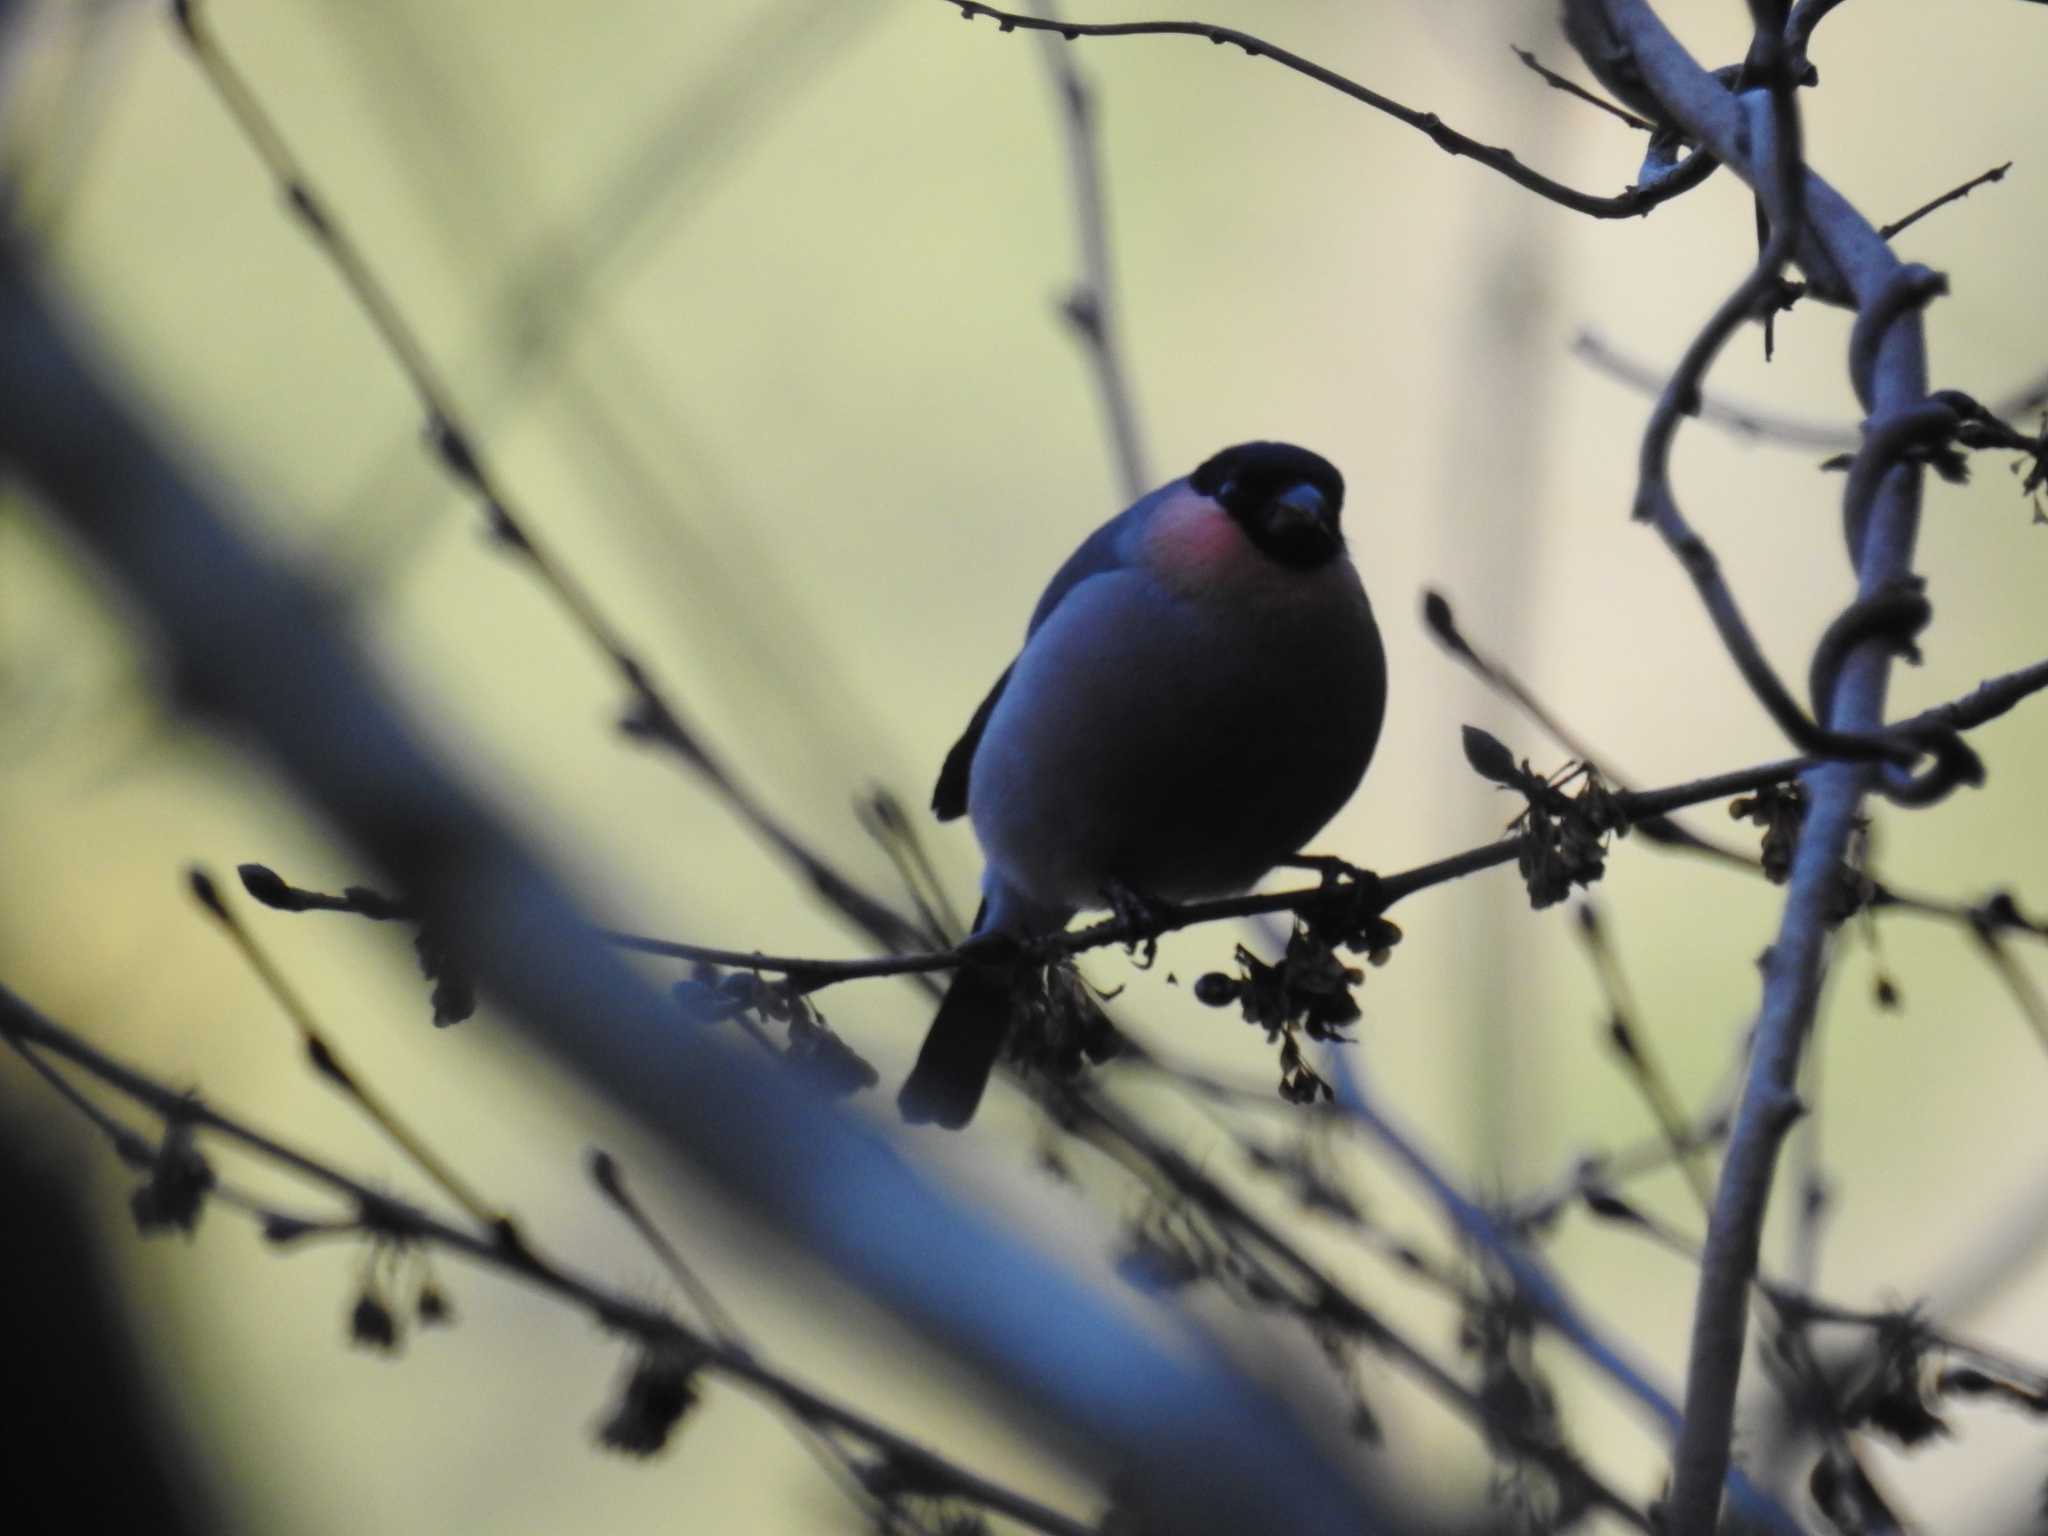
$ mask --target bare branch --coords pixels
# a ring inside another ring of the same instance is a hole
[[[1330,1052],[1339,1110],[1410,1173],[1469,1242],[1501,1266],[1512,1279],[1519,1298],[1583,1358],[1640,1405],[1669,1435],[1679,1435],[1682,1421],[1677,1406],[1585,1318],[1549,1269],[1504,1231],[1497,1220],[1462,1194],[1409,1137],[1399,1130],[1369,1096],[1351,1051]],[[1759,1527],[1786,1536],[1799,1536],[1799,1522],[1735,1467],[1723,1474],[1736,1507]]]
[[[1656,180],[1609,198],[1581,192],[1523,165],[1509,149],[1485,145],[1446,125],[1435,113],[1412,109],[1328,68],[1238,29],[1191,21],[1091,23],[1052,21],[967,0],[944,0],[970,21],[981,16],[995,20],[1002,31],[1023,30],[1055,33],[1069,41],[1085,37],[1184,36],[1235,46],[1252,58],[1266,58],[1421,131],[1448,154],[1471,159],[1552,202],[1598,219],[1625,218],[1639,216],[1697,186],[1716,166],[1711,157],[1692,156]]]
[[[1145,916],[1115,918],[1038,939],[1028,951],[1042,961],[1070,957],[1095,948],[1138,943],[1202,924],[1285,912],[1299,914],[1341,903],[1363,915],[1383,913],[1405,898],[1444,883],[1515,861],[1523,844],[1509,837],[1356,886],[1346,883],[1173,905],[1156,904]],[[796,991],[807,993],[844,982],[892,976],[921,976],[954,969],[976,957],[972,946],[871,958],[801,957],[696,944],[601,927],[591,931],[605,942],[625,950],[739,970],[782,974]],[[1819,765],[1821,760],[1799,756],[1651,790],[1624,790],[1614,797],[1615,806],[1636,828],[1659,821],[1670,812],[1791,781]],[[1982,683],[1969,694],[1901,721],[1893,728],[1905,737],[1936,730],[1962,732],[1994,719],[2048,686],[2048,660]],[[417,920],[409,903],[356,886],[339,896],[292,886],[263,865],[244,864],[243,879],[252,896],[281,911],[333,910],[383,919]],[[1875,901],[1965,922],[1970,910],[1879,888]]]
[[[470,427],[415,329],[389,289],[289,146],[266,109],[215,38],[201,0],[176,0],[172,13],[201,71],[285,197],[287,206],[361,307],[418,397],[425,417],[427,441],[446,476],[479,504],[493,535],[534,573],[575,628],[604,655],[628,692],[629,703],[619,725],[629,735],[663,748],[707,778],[732,810],[799,872],[824,900],[886,948],[916,947],[924,940],[917,928],[820,857],[742,786],[659,684],[646,664],[520,512],[486,456],[482,440]]]
[[[1532,51],[1510,44],[1511,50],[1520,61],[1547,84],[1616,118],[1633,129],[1644,132],[1654,132],[1655,125],[1544,66]]]
[[[1696,415],[1749,439],[1800,450],[1855,450],[1862,438],[1854,426],[1790,418],[1702,392],[1695,392]],[[1590,364],[1594,369],[1654,398],[1668,388],[1669,377],[1642,361],[1620,352],[1596,331],[1583,329],[1571,342],[1571,354]]]
[[[1067,146],[1076,230],[1080,247],[1080,276],[1061,308],[1088,356],[1126,500],[1134,501],[1153,486],[1129,374],[1120,339],[1120,306],[1116,296],[1095,94],[1056,35],[1042,38],[1046,62],[1060,105]],[[1056,0],[1033,0],[1040,15],[1049,22],[1058,23]]]
[[[0,986],[0,1034],[32,1060],[43,1051],[61,1057],[171,1124],[203,1128],[350,1201],[362,1219],[338,1229],[437,1246],[536,1286],[587,1312],[605,1328],[654,1345],[682,1343],[710,1370],[751,1387],[805,1423],[848,1434],[877,1451],[910,1462],[948,1492],[1052,1536],[1091,1536],[1092,1528],[969,1471],[851,1407],[812,1390],[767,1365],[757,1354],[725,1338],[702,1337],[665,1312],[542,1258],[527,1246],[504,1243],[495,1231],[480,1233],[453,1226],[371,1187],[310,1152],[256,1130],[239,1118],[174,1089],[100,1052]],[[127,1160],[130,1148],[116,1135],[115,1145]]]
[[[1882,226],[1878,231],[1879,237],[1889,240],[1924,217],[1951,203],[1966,197],[1979,186],[2002,181],[2014,162],[2008,161],[1963,183],[1914,210],[1895,222]]]

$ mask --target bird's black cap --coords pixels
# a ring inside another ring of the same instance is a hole
[[[1344,497],[1344,478],[1331,462],[1304,448],[1280,442],[1251,442],[1227,448],[1209,458],[1189,477],[1192,488],[1215,499],[1242,526],[1254,544],[1282,564],[1306,568],[1317,566],[1336,556],[1343,547],[1339,523]]]

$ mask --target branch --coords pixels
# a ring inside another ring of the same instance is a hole
[[[1415,110],[1321,65],[1239,29],[1189,21],[1086,23],[1048,20],[967,0],[942,0],[956,7],[963,19],[992,18],[1002,31],[1023,30],[1055,33],[1069,41],[1085,37],[1186,36],[1236,46],[1250,58],[1266,58],[1391,117],[1424,134],[1449,155],[1471,159],[1552,202],[1595,218],[1614,219],[1639,216],[1697,186],[1716,167],[1713,158],[1693,155],[1652,182],[1635,186],[1618,196],[1604,197],[1582,192],[1523,165],[1510,149],[1485,145],[1446,125],[1435,113]]]
[[[915,947],[925,938],[914,925],[857,886],[795,836],[736,779],[659,684],[646,664],[520,512],[399,303],[290,148],[271,116],[215,38],[201,0],[173,0],[172,15],[200,70],[284,196],[286,205],[360,306],[421,404],[428,441],[445,476],[480,505],[492,535],[531,570],[570,622],[606,659],[628,692],[629,703],[619,722],[623,733],[664,749],[705,777],[740,818],[801,873],[817,894],[885,948]]]
[[[1681,512],[1670,483],[1669,460],[1681,416],[1694,412],[1705,375],[1725,343],[1744,322],[1772,312],[1782,303],[1782,270],[1798,250],[1805,225],[1805,176],[1795,88],[1775,29],[1760,24],[1751,53],[1753,73],[1764,82],[1768,114],[1757,116],[1752,131],[1767,147],[1760,164],[1744,167],[1768,215],[1771,232],[1753,268],[1721,304],[1687,348],[1652,411],[1642,438],[1634,516],[1654,526],[1685,570],[1738,669],[1772,717],[1803,752],[1852,759],[1882,757],[1903,763],[1896,746],[1829,730],[1806,715],[1766,658],[1709,546]],[[1757,92],[1734,98],[1747,111]]]
[[[1791,418],[1695,390],[1695,415],[1749,439],[1802,450],[1854,451],[1863,440],[1855,426]],[[1644,362],[1620,352],[1595,331],[1583,329],[1573,340],[1569,351],[1594,369],[1654,398],[1664,394],[1670,378]]]
[[[1350,1051],[1329,1052],[1338,1110],[1382,1147],[1421,1184],[1467,1240],[1506,1270],[1521,1301],[1599,1372],[1617,1384],[1674,1437],[1682,1432],[1678,1407],[1584,1319],[1562,1285],[1539,1260],[1507,1234],[1493,1217],[1459,1192],[1422,1151],[1379,1110],[1365,1088]],[[1798,1522],[1764,1491],[1751,1483],[1739,1469],[1724,1470],[1726,1484],[1737,1508],[1760,1528],[1786,1536],[1802,1536]]]
[[[1062,109],[1082,273],[1062,306],[1062,312],[1078,337],[1090,361],[1126,500],[1135,501],[1153,486],[1119,332],[1120,305],[1116,301],[1094,93],[1056,36],[1043,39],[1047,66]],[[1041,15],[1050,22],[1058,22],[1055,0],[1034,0]]]
[[[1942,207],[1966,197],[1979,186],[2002,181],[2014,162],[2007,161],[1942,194],[1896,221],[1881,227],[1877,232],[1880,237],[1888,241],[1913,224]]]
[[[1027,952],[1042,962],[1074,956],[1096,948],[1137,944],[1201,924],[1284,912],[1298,914],[1344,902],[1363,915],[1380,915],[1404,898],[1441,884],[1514,861],[1523,847],[1519,837],[1493,841],[1365,884],[1338,884],[1175,905],[1156,904],[1145,915],[1112,919],[1035,940]],[[978,957],[973,946],[869,958],[820,958],[716,947],[601,927],[591,932],[619,949],[738,970],[782,974],[796,991],[807,994],[842,982],[949,971]],[[1791,781],[1821,764],[1822,759],[1795,756],[1657,789],[1621,791],[1613,801],[1632,826],[1651,824],[1673,811]],[[2048,659],[1979,684],[1971,693],[1909,717],[1892,728],[1904,738],[1937,730],[1965,732],[1999,717],[2033,694],[2048,689]],[[280,912],[340,911],[378,920],[418,921],[410,903],[358,886],[338,895],[293,886],[263,864],[243,864],[239,873],[250,896]],[[1972,921],[1971,910],[1880,889],[1882,903],[1959,921]]]
[[[1469,1387],[1397,1331],[1285,1235],[1230,1194],[1220,1183],[1174,1148],[1160,1141],[1130,1112],[1083,1088],[1056,1087],[1056,1112],[1122,1168],[1200,1211],[1225,1234],[1234,1254],[1264,1282],[1257,1293],[1265,1305],[1283,1298],[1311,1329],[1331,1328],[1366,1345],[1431,1390],[1444,1404],[1502,1448],[1547,1469],[1565,1488],[1648,1533],[1654,1529],[1650,1519],[1591,1471],[1565,1446],[1531,1434],[1516,1411]],[[1416,1254],[1402,1265],[1410,1275],[1436,1280]],[[1445,1289],[1455,1303],[1469,1300],[1460,1290]]]
[[[1550,86],[1618,119],[1631,128],[1643,132],[1655,132],[1655,125],[1544,66],[1532,51],[1510,44],[1511,50],[1524,65]]]
[[[1802,70],[1807,67],[1812,34],[1824,18],[1841,4],[1844,0],[1797,0],[1786,23],[1784,37],[1794,68]]]
[[[396,1197],[382,1193],[320,1158],[100,1052],[0,985],[0,1034],[34,1060],[40,1051],[61,1057],[172,1125],[205,1129],[348,1200],[361,1215],[350,1231],[442,1248],[536,1287],[582,1309],[603,1327],[653,1346],[681,1346],[709,1370],[755,1390],[809,1425],[846,1433],[876,1451],[913,1468],[955,1495],[1053,1536],[1091,1536],[1092,1528],[959,1466],[920,1443],[768,1366],[758,1354],[722,1336],[714,1339],[687,1328],[668,1313],[538,1256],[525,1244],[505,1241],[494,1226],[481,1233],[451,1225]],[[286,1232],[270,1231],[273,1241],[301,1236],[295,1221]],[[132,1150],[114,1133],[113,1140],[124,1161],[133,1162]]]
[[[1863,433],[1855,426],[1786,417],[1702,392],[1696,394],[1697,416],[1743,437],[1796,449],[1856,450],[1863,442]],[[1571,353],[1602,373],[1654,398],[1662,393],[1667,379],[1649,364],[1620,351],[1593,330],[1583,330],[1572,340]],[[2042,373],[2011,389],[1989,408],[1989,413],[2002,418],[2018,416],[2048,404],[2048,373]]]
[[[1669,1519],[1673,1536],[1706,1536],[1712,1530],[1729,1461],[1735,1393],[1745,1346],[1749,1287],[1756,1272],[1761,1229],[1780,1146],[1797,1102],[1793,1084],[1816,1008],[1828,930],[1826,916],[1848,841],[1873,774],[1866,764],[1838,763],[1815,768],[1805,776],[1810,808],[1796,853],[1784,914],[1769,960],[1748,1075],[1718,1187],[1695,1312],[1684,1426],[1676,1451]],[[1754,186],[1768,183],[1773,169],[1744,154],[1743,114],[1737,101],[1689,57],[1643,0],[1599,0],[1650,88],[1677,122]],[[1814,250],[1800,258],[1827,289],[1838,283],[1867,317],[1893,287],[1902,268],[1875,230],[1819,177],[1803,172],[1803,204]],[[1866,601],[1896,587],[1909,575],[1918,518],[1921,471],[1909,462],[1884,478],[1875,496],[1858,564],[1859,591]],[[1875,333],[1865,403],[1878,424],[1926,395],[1926,365],[1919,313],[1908,308]],[[1851,648],[1841,668],[1826,723],[1832,730],[1869,732],[1880,727],[1892,650],[1874,634]]]

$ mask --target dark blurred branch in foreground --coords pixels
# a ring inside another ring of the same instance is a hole
[[[499,820],[417,744],[331,630],[315,591],[253,551],[84,364],[9,244],[0,245],[0,456],[34,488],[54,519],[99,560],[153,630],[183,705],[263,746],[282,775],[414,903],[529,1038],[616,1101],[708,1180],[841,1274],[937,1337],[1063,1430],[1097,1472],[1119,1471],[1145,1492],[1151,1517],[1178,1530],[1236,1534],[1276,1520],[1302,1535],[1380,1527],[1383,1519],[1306,1439],[1287,1409],[1244,1380],[1184,1317],[1161,1336],[969,1205],[918,1177],[890,1143],[769,1067],[727,1048],[715,1031],[674,1028],[675,1014],[597,941],[577,907]],[[1062,1339],[1048,1347],[1048,1318]]]
[[[480,504],[493,537],[533,572],[576,629],[604,655],[626,689],[629,702],[619,724],[625,734],[663,749],[704,776],[735,813],[801,873],[818,895],[886,949],[919,948],[927,939],[913,924],[856,885],[795,835],[739,781],[612,623],[593,594],[581,585],[518,509],[397,299],[289,147],[271,116],[214,37],[203,0],[175,0],[172,14],[204,76],[284,196],[286,205],[357,301],[420,401],[428,444],[449,480]]]
[[[1611,1379],[1675,1437],[1682,1427],[1678,1408],[1586,1318],[1547,1266],[1506,1231],[1494,1216],[1460,1193],[1420,1147],[1394,1124],[1369,1093],[1351,1052],[1331,1052],[1337,1109],[1417,1180],[1465,1238],[1508,1272],[1519,1300],[1601,1373]],[[1799,1536],[1800,1523],[1735,1467],[1725,1473],[1731,1505],[1750,1525],[1783,1536]]]
[[[349,1232],[380,1242],[434,1246],[535,1286],[586,1312],[603,1328],[680,1362],[683,1387],[698,1373],[724,1377],[758,1392],[802,1424],[822,1434],[850,1437],[877,1457],[876,1470],[891,1468],[940,1496],[965,1500],[1052,1536],[1088,1536],[1092,1528],[968,1470],[845,1404],[801,1385],[731,1338],[706,1336],[666,1312],[552,1262],[496,1222],[456,1227],[397,1197],[378,1191],[310,1152],[256,1130],[240,1119],[107,1056],[0,986],[0,1036],[31,1061],[54,1056],[160,1118],[165,1127],[165,1140],[115,1136],[114,1144],[123,1161],[151,1176],[143,1191],[162,1186],[168,1173],[186,1182],[190,1204],[161,1225],[191,1228],[210,1194],[208,1165],[190,1137],[202,1129],[344,1199],[350,1213],[339,1221],[303,1219],[273,1211],[259,1212],[266,1239],[284,1249],[309,1237]]]

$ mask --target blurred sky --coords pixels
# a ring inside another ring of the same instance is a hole
[[[962,23],[941,0],[632,0],[577,10],[516,0],[217,0],[217,33],[424,336],[527,518],[644,652],[748,786],[873,887],[892,879],[851,809],[875,785],[921,807],[942,754],[1012,650],[1046,574],[1122,500],[1082,360],[1056,313],[1076,266],[1066,159],[1040,39]],[[1457,726],[1477,721],[1544,766],[1561,754],[1433,647],[1416,618],[1424,586],[1633,781],[1659,784],[1783,755],[1785,746],[1725,660],[1675,561],[1626,515],[1646,401],[1569,355],[1581,330],[1665,368],[1755,256],[1749,200],[1727,175],[1642,222],[1583,220],[1311,82],[1192,38],[1078,45],[1099,102],[1125,341],[1156,480],[1251,436],[1301,440],[1347,473],[1350,536],[1388,638],[1393,702],[1368,786],[1317,846],[1390,871],[1496,836],[1511,808],[1463,765]],[[838,955],[859,944],[699,783],[610,730],[614,681],[428,460],[409,389],[151,4],[80,0],[29,6],[0,127],[50,270],[138,399],[261,518],[252,534],[323,576],[423,727],[538,838],[609,921],[713,944]],[[619,1354],[577,1319],[487,1276],[450,1276],[462,1326],[384,1363],[341,1343],[361,1255],[340,1247],[281,1258],[221,1211],[189,1243],[124,1244],[145,1329],[244,1529],[278,1531],[845,1530],[849,1512],[762,1410],[724,1389],[658,1466],[625,1466],[588,1448]],[[411,1172],[302,1068],[285,1026],[182,893],[181,868],[258,859],[324,889],[366,877],[254,760],[159,713],[145,645],[30,507],[0,507],[0,963],[11,987],[94,1038],[408,1191]],[[1820,1276],[1836,1300],[1872,1305],[1914,1297],[1980,1245],[2048,1153],[2048,1060],[1964,932],[1902,915],[1881,924],[1903,1009],[1878,1011],[1866,936],[1844,941],[1822,1024],[1819,1136],[1837,1191]],[[2034,148],[2048,17],[2019,4],[1862,0],[1824,25],[1804,106],[1811,163],[1878,221],[2010,157],[2015,172],[1901,237],[1900,250],[1951,275],[1928,320],[1935,381],[1993,399],[2048,367],[2037,262],[2048,224]],[[1651,1126],[1601,1044],[1601,1005],[1563,908],[1534,915],[1507,871],[1404,905],[1405,944],[1365,988],[1364,1050],[1384,1094],[1481,1191],[1519,1192]],[[633,1133],[502,1049],[490,1019],[432,1032],[404,935],[328,917],[253,919],[372,1077],[552,1247],[653,1296],[666,1282],[580,1182],[581,1148]],[[1631,181],[1641,140],[1524,71],[1512,42],[1577,75],[1546,4],[1204,0],[1201,18],[1256,30],[1595,192]],[[1088,1506],[903,1336],[650,1162],[665,1217],[775,1355],[979,1465]],[[1692,1104],[1722,1082],[1753,1007],[1778,892],[1627,842],[1598,893],[1655,1048]],[[1676,487],[1788,677],[1853,590],[1821,458],[1686,425]],[[1938,618],[1893,694],[1905,713],[2043,654],[2038,598],[2048,543],[1998,458],[1963,488],[1930,484],[1921,556]],[[2001,883],[2048,904],[2034,768],[2048,751],[2048,705],[1980,732],[1991,782],[1924,815],[1877,814],[1878,864],[1900,886],[1968,900]],[[1226,963],[1234,935],[1211,928],[1170,939],[1146,976],[1112,953],[1087,965],[1145,1038],[1247,1083],[1273,1077],[1263,1038],[1166,984]],[[1693,1283],[1685,1265],[1577,1220],[1555,1250],[1590,1302],[1675,1387]],[[1963,1442],[1884,1464],[1930,1527],[2028,1506],[2039,1438],[1989,1409],[1965,1416]],[[1760,408],[1851,426],[1844,315],[1804,305],[1779,321],[1777,362],[1739,335],[1711,386]],[[894,1086],[927,1020],[921,993],[883,982],[829,994],[828,1017]],[[1580,1441],[1629,1489],[1655,1491],[1657,1442],[1560,1361]],[[2048,1355],[2047,1283],[2028,1271],[1964,1326],[2023,1354]],[[1019,1096],[1000,1089],[959,1157],[980,1171],[1028,1163],[1037,1127]],[[1736,0],[1674,0],[1659,8],[1710,64],[1742,53],[1748,10]],[[1309,1239],[1448,1356],[1451,1320],[1315,1231]],[[1018,1197],[1046,1213],[1088,1198],[1105,1224],[1140,1212],[1131,1189],[1105,1181]],[[1390,1173],[1350,1161],[1346,1173],[1395,1226],[1431,1232]],[[977,867],[965,825],[927,831],[957,901],[968,903]],[[1394,1449],[1470,1443],[1425,1414],[1396,1424]],[[1231,1157],[1216,1128],[1158,1101],[1199,1157]],[[1689,1228],[1698,1218],[1671,1177],[1648,1198]],[[1088,3],[1086,20],[1174,14],[1153,6]]]

